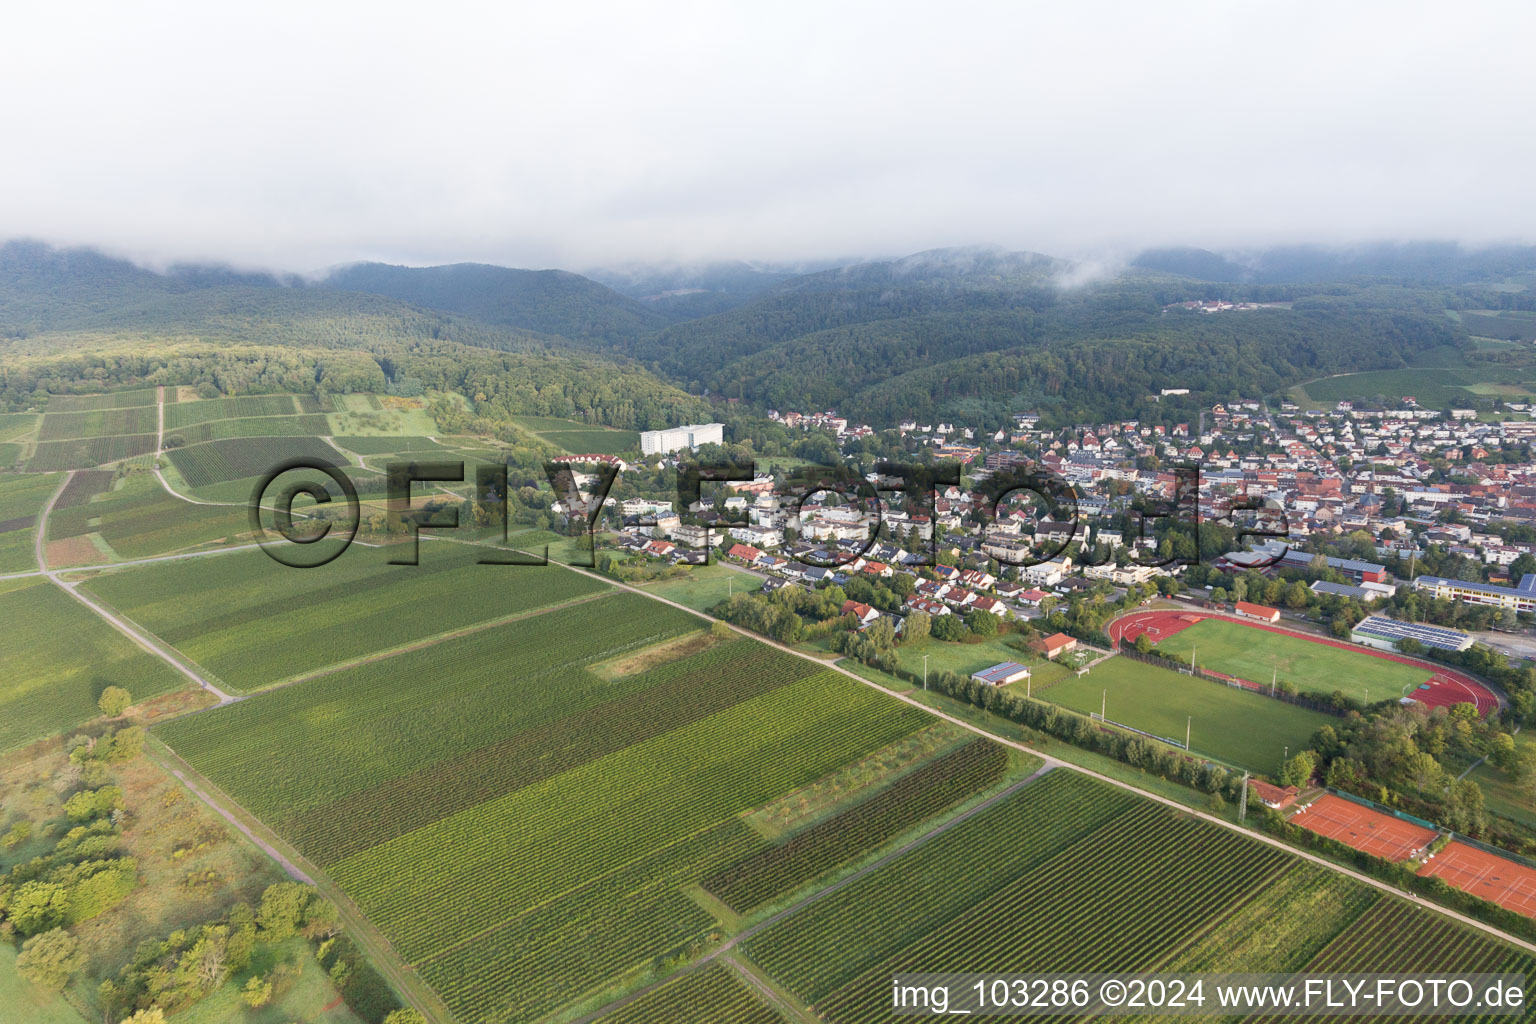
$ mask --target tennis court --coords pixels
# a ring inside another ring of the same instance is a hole
[[[1328,793],[1326,793],[1290,817],[1290,822],[1375,856],[1395,862],[1408,860],[1431,843],[1437,835],[1434,831]]]
[[[1536,870],[1515,861],[1501,857],[1465,843],[1453,840],[1420,869],[1420,876],[1439,877],[1452,886],[1526,916],[1536,917]]]

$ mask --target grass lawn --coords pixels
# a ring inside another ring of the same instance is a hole
[[[1187,718],[1192,716],[1191,749],[1239,766],[1268,773],[1278,770],[1288,746],[1292,753],[1304,748],[1312,734],[1321,726],[1335,721],[1333,717],[1248,692],[1119,657],[1100,664],[1085,676],[1069,678],[1035,694],[1083,714],[1097,713],[1103,703],[1108,719],[1158,735],[1183,740]]]
[[[930,681],[946,670],[952,671],[964,677],[1002,662],[1015,661],[1031,667],[1033,686],[1058,679],[1066,671],[1026,650],[1019,649],[1026,643],[1018,634],[1010,634],[976,642],[950,643],[931,638],[914,644],[899,644],[897,651],[900,667],[921,677],[926,654]]]
[[[383,408],[379,410],[336,412],[329,414],[331,436],[386,436],[419,437],[435,435],[437,430],[435,421],[424,408]],[[361,396],[347,396],[352,400]]]
[[[1293,682],[1299,691],[1342,692],[1347,696],[1365,701],[1368,691],[1377,701],[1406,695],[1432,675],[1429,668],[1399,663],[1356,651],[1341,649],[1251,627],[1226,620],[1206,619],[1159,642],[1159,649],[1189,657],[1194,648],[1199,666],[1266,685],[1277,670],[1279,680]]]
[[[221,987],[173,1018],[176,1024],[224,1024],[236,1021],[246,1024],[286,1024],[293,1021],[304,1021],[310,1024],[359,1024],[360,1018],[344,1003],[322,967],[313,961],[313,947],[301,937],[286,941],[279,950],[286,959],[299,959],[302,964],[302,973],[293,987],[281,997],[255,1011],[247,1007],[239,996],[246,980],[254,974],[269,972],[277,960],[272,949],[260,949],[250,968],[236,974]]]
[[[716,564],[706,566],[692,566],[686,576],[644,585],[645,591],[703,612],[726,599],[733,593],[752,593],[761,589],[761,578]]]
[[[1491,811],[1536,828],[1536,805],[1522,794],[1519,788],[1507,774],[1485,761],[1470,773],[1469,778],[1476,781],[1482,790],[1487,808]],[[1536,738],[1522,733],[1515,736],[1517,747],[1524,747],[1536,742]]]
[[[1116,760],[1040,733],[1000,716],[935,691],[924,691],[877,669],[845,658],[839,666],[857,675],[899,693],[905,693],[918,703],[935,708],[997,736],[1023,743],[1066,762],[1084,767],[1188,806],[1209,810],[1209,796],[1176,782],[1167,780]],[[1235,820],[1235,805],[1219,813],[1230,820]]]
[[[85,1024],[84,1018],[59,994],[47,991],[22,978],[14,967],[19,949],[10,942],[0,943],[0,1005],[6,1008],[7,1018],[32,1024]]]
[[[0,415],[0,441],[14,441],[28,437],[35,430],[40,416],[30,413],[5,413]]]

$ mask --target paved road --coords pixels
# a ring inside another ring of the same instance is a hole
[[[61,579],[59,571],[50,571],[46,565],[45,542],[47,521],[59,496],[69,484],[75,474],[72,470],[50,498],[39,517],[35,529],[35,555],[39,572],[136,644],[140,648],[162,660],[202,688],[218,697],[220,705],[231,703],[238,699],[223,691],[200,674],[194,667],[150,637],[79,590],[78,584]]]
[[[289,876],[308,885],[315,886],[314,879],[294,864],[271,845],[258,836],[232,813],[228,811],[185,776],[181,770],[172,768],[170,773],[204,803],[218,814],[282,867]]]

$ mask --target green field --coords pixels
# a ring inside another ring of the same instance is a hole
[[[36,427],[39,419],[38,415],[31,413],[0,413],[0,441],[15,441],[28,437]]]
[[[877,848],[945,808],[984,791],[1001,779],[1008,767],[1008,750],[992,741],[978,738],[909,772],[875,794],[778,843],[760,850],[726,867],[702,882],[705,890],[739,913],[746,913],[792,891],[835,866]]]
[[[0,680],[0,749],[6,749],[61,731],[98,715],[96,700],[107,685],[126,687],[136,700],[163,693],[186,683],[186,679],[155,657],[143,651],[54,584],[40,580],[26,587],[0,594],[0,623],[4,623],[5,671]]]
[[[60,474],[38,475],[0,473],[0,573],[26,572],[36,568],[35,532],[29,520],[34,520],[62,480]]]
[[[1048,964],[1052,970],[1312,972],[1354,970],[1531,970],[1532,957],[1436,914],[1236,834],[1060,769],[895,861],[792,915],[745,942],[745,955],[781,987],[812,1006],[818,1019],[844,1024],[902,1020],[891,1013],[891,976],[920,971],[1017,972]]]
[[[55,395],[49,398],[47,410],[54,413],[77,412],[156,405],[156,388],[144,388],[99,395]]]
[[[671,981],[620,1009],[599,1018],[597,1024],[675,1024],[686,1021],[708,1021],[712,1024],[785,1024],[785,1018],[759,1000],[750,986],[729,968],[719,963],[711,963],[703,968]]]
[[[349,395],[343,404],[346,411],[333,412],[328,417],[331,427],[329,434],[339,436],[382,436],[419,437],[435,435],[437,428],[434,419],[424,408],[387,408],[377,395]]]
[[[78,438],[108,436],[119,434],[135,434],[154,433],[157,428],[157,414],[154,406],[122,409],[67,413],[50,412],[44,415],[39,436],[40,441],[51,441]]]
[[[1029,651],[1025,640],[1018,635],[1005,635],[963,643],[951,643],[933,639],[897,646],[898,665],[921,679],[926,655],[929,680],[948,670],[966,678],[977,672],[1008,660],[1027,665],[1031,671],[1030,690],[1047,686],[1068,674],[1068,669]],[[1015,688],[1023,691],[1026,685],[1021,681]]]
[[[177,438],[186,446],[221,439],[248,437],[322,435],[329,434],[329,422],[325,415],[307,414],[212,420],[166,431],[166,439],[169,447],[174,447]]]
[[[1266,685],[1272,681],[1293,683],[1299,692],[1341,693],[1364,702],[1369,692],[1378,701],[1406,695],[1429,678],[1433,669],[1377,657],[1360,650],[1343,649],[1222,619],[1206,619],[1159,642],[1158,648],[1189,659],[1193,650],[1200,667]]]
[[[1460,312],[1460,320],[1469,333],[1475,336],[1504,340],[1516,340],[1524,342],[1536,341],[1536,314],[1529,311],[1506,310],[1502,311],[1491,310],[1469,311]]]
[[[697,610],[705,611],[726,600],[733,593],[747,593],[759,590],[762,582],[760,577],[715,563],[708,566],[691,566],[683,576],[643,585],[646,591]]]
[[[48,524],[50,541],[97,534],[120,559],[140,558],[242,539],[250,531],[245,508],[193,504],[167,493],[151,473],[136,473],[119,480],[115,489],[102,493],[85,503],[54,509]]]
[[[541,432],[538,436],[572,454],[620,454],[639,451],[639,433],[630,431],[586,429],[584,430],[554,431]]]
[[[29,472],[48,472],[73,469],[86,469],[154,452],[156,438],[154,433],[118,435],[67,440],[38,442],[27,466]]]
[[[349,461],[328,444],[316,437],[242,437],[208,442],[170,451],[167,456],[190,487],[198,488],[227,481],[263,476],[281,463],[299,457],[319,460],[335,466],[345,466]]]
[[[35,516],[40,513],[50,497],[63,480],[62,474],[37,475],[0,473],[0,522],[27,516]]]
[[[35,530],[30,528],[0,532],[0,574],[31,571],[36,568],[35,543]]]
[[[1301,389],[1313,404],[1329,406],[1343,400],[1395,402],[1405,396],[1415,397],[1422,408],[1471,407],[1478,398],[1494,394],[1519,400],[1536,395],[1536,368],[1487,363],[1433,368],[1433,373],[1421,368],[1374,371],[1342,375],[1309,382]]]
[[[158,731],[167,744],[318,861],[464,1021],[498,1022],[536,1018],[714,933],[720,926],[685,890],[768,844],[740,815],[806,785],[926,725],[925,714],[751,639],[730,639],[625,675],[585,668],[699,628],[701,620],[635,595],[620,594],[272,692],[252,700],[166,725]]]
[[[746,954],[789,990],[831,1021],[874,1019],[874,999],[888,998],[892,970],[1000,970],[1004,963],[1047,963],[1060,970],[1088,969],[1090,963],[1113,963],[1117,969],[1140,970],[1203,929],[1207,922],[1284,870],[1291,857],[1066,770],[1056,770],[882,869],[856,881],[747,942]]]
[[[519,416],[512,419],[517,425],[571,454],[621,454],[639,451],[640,440],[638,432],[608,428],[555,417],[531,416]]]
[[[1287,747],[1292,753],[1303,749],[1316,729],[1335,720],[1331,716],[1250,692],[1148,665],[1123,656],[1096,665],[1086,676],[1069,676],[1046,689],[1035,688],[1034,695],[1084,714],[1098,713],[1103,703],[1107,719],[1183,743],[1188,718],[1192,751],[1267,774],[1278,770]]]
[[[165,432],[213,420],[268,416],[276,416],[319,411],[318,407],[301,408],[304,398],[287,395],[260,395],[182,402],[165,405]],[[314,405],[311,397],[307,403]]]
[[[605,591],[604,583],[557,567],[514,567],[477,565],[484,551],[464,544],[423,544],[419,566],[389,565],[388,560],[403,556],[403,549],[355,547],[318,571],[289,568],[252,549],[210,559],[193,559],[127,568],[101,576],[86,585],[95,594],[202,665],[231,688],[243,692],[329,665],[462,627]]]

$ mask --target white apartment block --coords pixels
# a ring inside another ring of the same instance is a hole
[[[709,443],[723,444],[723,424],[716,422],[707,424],[692,424],[661,430],[641,432],[641,451],[645,455],[663,454],[684,449],[695,449],[700,445]]]

